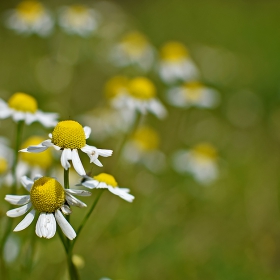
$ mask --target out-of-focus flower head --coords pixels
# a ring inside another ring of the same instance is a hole
[[[193,175],[194,179],[200,183],[207,185],[211,183],[217,179],[219,173],[218,164],[218,158],[216,149],[211,144],[207,143],[201,143],[188,150],[180,150],[174,153],[173,158],[173,166],[176,171],[180,173],[189,173]]]
[[[134,112],[138,111],[143,114],[150,112],[160,118],[164,118],[167,114],[166,110],[160,101],[156,97],[156,88],[152,81],[145,77],[137,77],[129,80],[125,77],[115,77],[107,83],[106,88],[106,96],[110,98],[111,103],[114,108],[121,109],[126,109],[130,110]]]
[[[124,35],[118,44],[113,47],[111,54],[112,60],[116,65],[120,67],[124,67],[130,65],[134,65],[139,66],[142,70],[147,71],[151,68],[154,62],[155,53],[154,49],[145,36],[139,32],[135,31]]]
[[[158,172],[164,169],[166,164],[165,155],[159,150],[160,142],[160,138],[157,132],[152,128],[148,126],[142,126],[137,129],[134,133],[131,138],[126,144],[124,150],[123,156],[127,161],[135,164],[139,163],[143,164],[150,170],[154,172]]]
[[[4,119],[11,116],[15,122],[24,121],[28,125],[36,121],[40,122],[43,126],[47,127],[51,127],[55,126],[57,122],[58,114],[56,113],[45,113],[39,110],[38,109],[38,105],[36,99],[29,95],[21,92],[17,92],[10,97],[8,103],[1,99],[0,100],[0,119]]]
[[[207,108],[213,108],[218,104],[219,100],[219,94],[215,89],[209,88],[198,82],[189,82],[177,87],[170,88],[167,92],[167,99],[171,105],[178,107],[185,107],[187,108],[192,106],[196,107]]]
[[[131,202],[134,200],[134,196],[130,194],[129,195],[130,190],[126,188],[120,188],[119,189],[118,184],[113,176],[109,174],[105,173],[100,173],[99,175],[95,176],[92,178],[88,176],[84,176],[81,185],[91,189],[97,188],[95,189],[107,189],[112,193],[116,195],[129,202]]]
[[[95,10],[84,5],[74,5],[63,7],[61,8],[58,21],[60,26],[66,33],[71,34],[76,34],[85,37],[92,35],[95,30],[97,29],[99,20],[100,20],[100,16],[96,12]]]
[[[32,145],[19,151],[23,152],[38,153],[42,152],[46,150],[50,147],[53,147],[57,150],[62,151],[61,158],[61,164],[65,170],[68,170],[71,166],[69,162],[71,160],[75,170],[76,170],[79,175],[85,175],[86,173],[79,157],[78,150],[80,150],[88,155],[91,163],[94,163],[99,166],[103,166],[98,159],[99,155],[105,157],[111,156],[113,151],[111,150],[99,149],[93,146],[86,145],[86,139],[88,139],[91,132],[91,129],[87,126],[83,128],[78,122],[70,120],[59,122],[55,127],[52,133],[53,134],[49,134],[50,139],[43,141],[37,145]]]
[[[86,204],[85,204],[72,195],[88,196],[92,193],[82,190],[66,189],[56,180],[54,178],[48,177],[37,176],[34,181],[25,176],[23,176],[21,182],[24,187],[31,195],[6,195],[5,200],[14,205],[21,205],[21,207],[7,211],[7,216],[12,217],[12,218],[21,216],[28,212],[32,207],[32,209],[16,227],[13,231],[20,231],[28,227],[32,222],[35,217],[36,210],[40,213],[36,226],[35,233],[36,231],[37,236],[49,239],[55,235],[56,231],[56,221],[65,235],[71,240],[76,237],[75,231],[62,214],[68,215],[71,214],[71,210],[69,206],[86,207]]]
[[[16,31],[16,32],[28,35],[33,34],[37,34],[41,36],[46,36],[50,34],[53,28],[54,22],[52,17],[50,13],[40,2],[31,0],[21,1],[15,9],[8,12],[6,22],[7,27]]]
[[[173,83],[179,81],[188,81],[196,79],[198,76],[198,72],[197,68],[194,63],[191,59],[188,51],[186,47],[182,43],[174,41],[170,41],[165,44],[160,51],[159,74],[162,80],[168,84]]]
[[[9,145],[8,139],[4,138],[5,137],[0,137],[0,177],[5,176],[11,167],[13,160],[13,152]]]

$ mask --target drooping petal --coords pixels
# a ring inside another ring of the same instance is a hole
[[[57,122],[58,114],[56,113],[46,113],[39,110],[36,113],[36,120],[38,120],[43,126],[48,127],[52,127],[56,126]]]
[[[71,149],[64,149],[61,155],[61,164],[65,170],[68,170],[71,166],[68,160],[72,160],[72,156]]]
[[[24,214],[31,208],[32,204],[30,203],[27,204],[22,206],[18,208],[7,211],[6,215],[9,217],[18,217]]]
[[[69,206],[67,205],[63,205],[62,207],[61,205],[61,210],[63,213],[63,214],[67,215],[71,214],[72,211],[71,210]]]
[[[55,216],[56,220],[60,227],[63,232],[66,236],[68,238],[71,240],[73,240],[76,236],[76,234],[73,228],[72,227],[65,218],[62,213],[58,210],[55,211]]]
[[[51,142],[51,140],[46,140],[41,143],[37,145],[33,145],[21,150],[20,151],[20,152],[24,152],[39,153],[44,151],[50,147],[54,145]]]
[[[135,197],[127,192],[127,190],[126,188],[124,192],[121,188],[108,186],[108,190],[112,193],[116,195],[129,202],[132,202],[133,201]]]
[[[22,196],[16,195],[6,195],[5,198],[5,200],[14,205],[22,205],[27,204],[30,200],[30,195],[20,195]]]
[[[48,239],[52,238],[55,234],[56,230],[56,222],[53,214],[51,213],[47,213],[42,217],[41,221],[40,226],[39,224],[41,230],[42,236]]]
[[[35,211],[36,213],[35,209],[34,209],[30,211],[25,217],[16,227],[14,230],[14,232],[20,231],[26,228],[31,224],[35,217]]]
[[[105,157],[108,157],[112,155],[113,151],[112,150],[104,149],[97,149],[98,155]]]
[[[91,160],[90,162],[95,164],[100,167],[103,167],[103,164],[98,160],[100,159],[93,159],[95,160]]]
[[[42,212],[39,216],[39,217],[36,224],[35,231],[37,236],[41,238],[43,235],[43,233],[41,231],[41,221],[43,218],[45,214],[45,213]]]
[[[66,193],[66,201],[67,201],[69,205],[80,207],[80,208],[87,207],[87,205],[83,202],[70,194],[71,193]]]
[[[30,190],[34,183],[35,182],[26,176],[22,176],[24,177],[21,177],[21,183],[28,192],[30,192]]]
[[[80,196],[90,196],[91,194],[91,192],[83,190],[71,189],[66,189],[65,191],[68,193]]]
[[[73,149],[72,152],[72,161],[74,168],[80,176],[87,174],[86,173],[81,162],[77,149]]]
[[[91,133],[91,128],[87,126],[86,126],[82,129],[84,129],[86,139],[88,139]]]

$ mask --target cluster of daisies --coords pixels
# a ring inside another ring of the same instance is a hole
[[[92,130],[87,126],[83,127],[78,122],[71,120],[57,121],[58,115],[53,113],[45,113],[38,110],[36,100],[31,96],[25,93],[16,93],[10,97],[7,103],[4,100],[0,99],[1,109],[0,119],[4,119],[10,116],[17,122],[21,122],[27,124],[37,121],[46,127],[54,127],[53,131],[49,135],[49,139],[44,140],[40,137],[32,136],[23,144],[24,148],[19,151],[23,154],[22,161],[29,162],[32,171],[34,164],[40,166],[43,161],[46,167],[51,166],[52,158],[51,154],[46,153],[51,146],[61,153],[60,158],[61,164],[64,170],[69,170],[72,164],[75,170],[81,178],[80,183],[76,185],[86,187],[90,189],[107,189],[114,194],[129,202],[133,202],[134,196],[130,195],[130,190],[125,188],[119,188],[118,184],[113,176],[109,174],[103,173],[93,177],[89,177],[86,173],[79,155],[79,150],[88,155],[90,162],[102,167],[99,156],[108,157],[112,155],[112,150],[101,149],[88,145],[86,142]],[[5,200],[12,204],[20,207],[8,211],[6,216],[13,217],[18,217],[26,214],[23,220],[15,227],[14,231],[21,231],[30,225],[34,219],[37,211],[40,214],[36,224],[36,234],[40,237],[51,238],[55,235],[56,229],[56,224],[58,224],[65,235],[71,240],[76,237],[76,232],[64,216],[71,214],[71,206],[86,207],[85,203],[75,197],[78,196],[88,196],[92,194],[88,191],[75,188],[64,187],[53,177],[49,176],[35,175],[33,180],[24,175],[20,180],[25,189],[30,194],[26,195],[6,195]],[[25,170],[28,174],[28,167],[25,166]],[[36,153],[45,154],[41,157]],[[5,143],[0,144],[5,148]],[[7,154],[11,151],[7,150]]]

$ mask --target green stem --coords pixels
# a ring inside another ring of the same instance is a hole
[[[84,218],[78,229],[76,233],[77,233],[77,237],[73,240],[71,244],[71,246],[72,250],[74,246],[80,233],[88,219],[95,208],[101,196],[104,191],[105,190],[101,190],[97,196],[91,207]]]

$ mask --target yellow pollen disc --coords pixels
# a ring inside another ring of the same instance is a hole
[[[168,42],[162,47],[161,52],[161,57],[163,60],[174,61],[179,61],[189,56],[187,48],[181,43],[179,42]]]
[[[198,156],[202,156],[213,160],[217,158],[217,152],[215,148],[211,145],[208,143],[203,143],[196,145],[193,150],[193,153]]]
[[[138,77],[133,79],[129,82],[129,84],[128,88],[130,95],[131,95],[136,98],[141,99],[149,99],[153,98],[156,94],[156,89],[153,83],[148,79],[144,77]]]
[[[111,99],[122,93],[125,93],[127,90],[128,82],[128,78],[124,76],[116,76],[112,78],[105,84],[105,94],[108,99]]]
[[[44,12],[44,7],[39,2],[35,1],[23,1],[18,5],[16,9],[20,17],[27,22],[32,23],[36,21],[37,19],[41,17]]]
[[[5,174],[8,169],[8,164],[6,159],[1,157],[0,158],[0,175]]]
[[[63,149],[80,149],[86,145],[86,141],[85,134],[83,128],[78,122],[70,120],[66,120],[68,121],[62,121],[57,124],[52,133],[52,142],[53,144],[58,146]]]
[[[19,92],[17,92],[11,96],[8,102],[9,107],[18,111],[34,113],[37,111],[37,101],[31,96],[27,94]]]
[[[145,49],[148,44],[148,42],[145,36],[138,32],[132,32],[123,37],[123,38],[121,42],[123,44],[125,52],[133,56],[133,55],[137,55],[141,53]]]
[[[46,151],[40,153],[40,155],[39,155],[35,153],[20,153],[20,158],[27,163],[32,166],[39,166],[42,168],[46,169],[50,167],[52,163],[52,157],[51,152],[48,148]],[[22,149],[33,145],[37,145],[44,141],[45,139],[41,137],[37,136],[35,136],[28,138],[22,145]]]
[[[113,176],[109,174],[105,173],[101,173],[98,175],[93,177],[93,179],[97,180],[97,181],[106,183],[106,184],[111,186],[113,187],[117,187],[118,185],[118,184]]]
[[[59,182],[54,179],[54,178],[47,177],[43,177],[35,181],[30,191],[30,196],[33,207],[38,211],[41,212],[53,213],[63,205],[65,201],[65,193],[64,189]]]
[[[159,146],[159,141],[160,143],[159,137],[156,131],[153,129],[149,127],[141,127],[135,132],[132,139],[134,139],[133,140],[140,150],[148,151],[157,149]]]
[[[194,101],[196,101],[200,99],[202,94],[203,85],[197,82],[192,82],[185,84],[184,87],[186,91],[186,97],[191,100]]]

